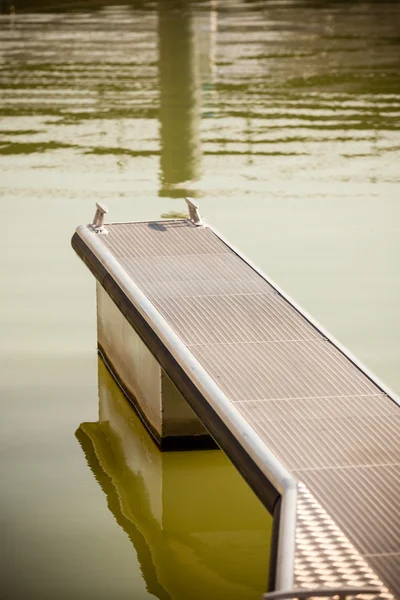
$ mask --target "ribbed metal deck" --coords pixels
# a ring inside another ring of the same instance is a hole
[[[400,407],[388,394],[299,311],[268,281],[208,227],[196,227],[189,221],[154,222],[106,225],[108,235],[92,234],[138,286],[241,414],[298,481],[295,575],[295,584],[300,587],[380,585],[383,589],[380,598],[400,597]],[[96,253],[88,255],[77,233],[72,244],[102,284],[107,268],[96,266]]]

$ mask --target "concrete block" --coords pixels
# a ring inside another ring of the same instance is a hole
[[[136,408],[152,435],[161,446],[168,442],[181,440],[183,446],[190,443],[192,438],[193,445],[207,443],[212,444],[211,438],[193,411],[141,339],[99,283],[97,283],[97,321],[98,347],[112,373]]]

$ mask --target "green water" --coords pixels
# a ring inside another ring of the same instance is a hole
[[[400,2],[294,0],[173,2],[82,0],[14,0],[0,0],[0,274],[1,517],[0,596],[3,600],[203,599],[255,600],[266,589],[271,520],[220,451],[162,455],[157,452],[96,356],[94,281],[68,245],[76,225],[92,220],[96,200],[106,202],[113,221],[151,219],[185,210],[184,194],[198,197],[202,214],[276,281],[396,391],[400,391],[400,292],[399,269],[400,245]]]

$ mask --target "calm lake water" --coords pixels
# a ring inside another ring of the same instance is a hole
[[[1,600],[205,599],[256,600],[266,588],[271,519],[220,451],[159,454],[96,355],[95,294],[94,279],[74,255],[69,242],[76,225],[92,220],[96,200],[108,203],[111,221],[151,219],[185,210],[183,195],[199,197],[202,214],[276,281],[396,391],[400,392],[400,193],[400,2],[294,0],[173,2],[85,0],[0,0],[0,143],[1,293],[0,297],[1,487]]]

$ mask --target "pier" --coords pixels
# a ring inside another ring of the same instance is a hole
[[[190,218],[164,221],[104,224],[105,208],[98,206],[93,224],[78,227],[71,245],[97,279],[99,349],[111,371],[133,404],[160,448],[219,445],[274,517],[275,529],[270,568],[270,588],[266,598],[357,596],[386,599],[400,597],[400,406],[398,398],[276,285],[200,217],[196,204],[188,200]]]

